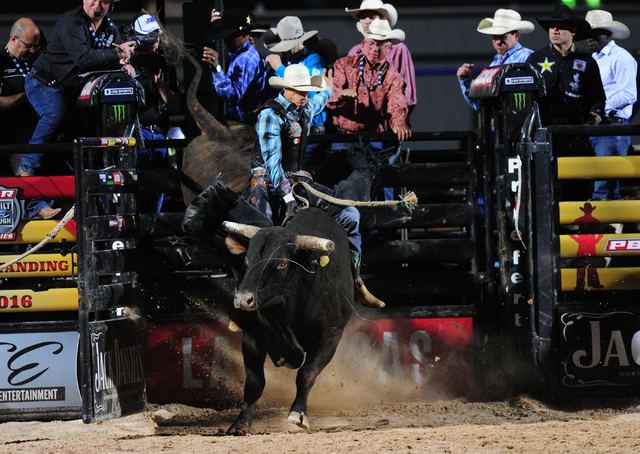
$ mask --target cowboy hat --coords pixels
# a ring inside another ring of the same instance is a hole
[[[358,14],[363,11],[373,11],[379,13],[383,18],[388,20],[391,27],[395,26],[398,16],[396,9],[390,3],[384,3],[380,0],[363,0],[359,9],[351,9],[345,8],[345,11],[357,20],[359,21]]]
[[[363,34],[365,38],[369,38],[378,41],[391,40],[395,44],[405,40],[405,33],[399,29],[392,30],[387,20],[376,18],[370,23],[368,32],[366,32],[360,22],[357,23],[357,28],[359,32]]]
[[[542,19],[536,18],[537,21],[544,30],[549,30],[551,22],[566,22],[572,27],[576,27],[577,29],[575,36],[573,37],[573,41],[583,40],[589,38],[591,31],[591,27],[587,21],[577,16],[573,10],[565,5],[557,5],[554,9],[551,19]]]
[[[484,34],[493,35],[502,35],[510,32],[519,31],[522,33],[531,33],[535,28],[534,24],[528,21],[522,21],[519,13],[510,9],[498,9],[495,13],[493,18],[486,18],[481,21],[477,27],[477,31]]]
[[[308,32],[304,32],[300,19],[295,16],[288,16],[281,19],[276,28],[278,37],[280,38],[280,41],[269,48],[270,51],[275,52],[285,52],[292,49],[292,48],[318,33],[316,30]]]
[[[287,88],[305,92],[312,91],[324,91],[326,87],[326,84],[322,76],[310,76],[309,70],[304,64],[292,64],[285,69],[283,78],[276,76],[269,77],[269,83],[271,87],[278,89]]]
[[[630,36],[630,32],[627,26],[622,23],[617,21],[613,21],[612,14],[603,10],[593,10],[587,12],[585,19],[591,26],[594,30],[598,29],[610,31],[613,39],[626,39]]]
[[[208,40],[223,39],[235,34],[242,35],[240,34],[248,33],[254,29],[259,28],[268,28],[263,24],[255,24],[255,17],[251,11],[242,9],[234,9],[230,8],[225,10],[220,20],[217,20],[208,25],[205,30],[204,35]]]

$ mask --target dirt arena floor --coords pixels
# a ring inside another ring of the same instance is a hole
[[[476,403],[459,400],[424,403],[406,402],[350,407],[346,401],[342,409],[317,404],[311,413],[311,431],[306,432],[286,422],[287,407],[272,403],[263,404],[257,412],[254,424],[254,434],[243,437],[225,437],[224,432],[234,418],[236,411],[217,411],[179,405],[154,406],[144,413],[86,426],[80,420],[41,422],[11,422],[0,424],[0,453],[102,453],[122,452],[145,453],[169,452],[192,453],[273,453],[294,452],[307,453],[414,452],[437,453],[619,453],[640,452],[640,406],[613,400],[610,405],[564,410],[551,407],[531,398],[520,397],[507,402]]]
[[[294,395],[293,383],[295,371],[267,368],[267,387],[254,415],[253,433],[243,437],[226,436],[225,432],[237,415],[238,409],[217,409],[179,404],[150,404],[146,412],[109,421],[87,424],[79,420],[38,422],[34,421],[0,423],[0,454],[37,453],[105,454],[118,452],[141,453],[361,453],[410,452],[441,453],[619,453],[640,452],[640,399],[576,400],[560,405],[523,395],[506,401],[474,402],[470,398],[446,396],[435,383],[429,388],[432,392],[418,396],[395,384],[374,384],[361,374],[354,376],[352,367],[346,367],[338,361],[331,364],[320,377],[309,399],[310,432],[305,431],[287,422],[288,409]]]

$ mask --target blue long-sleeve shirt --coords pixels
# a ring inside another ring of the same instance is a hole
[[[227,111],[224,119],[248,123],[253,123],[255,117],[250,114],[266,99],[266,84],[267,74],[265,62],[248,40],[235,52],[230,55],[230,63],[226,74],[222,71],[212,73],[214,87],[219,96],[227,103]]]
[[[261,154],[264,167],[261,166],[252,168],[252,172],[258,170],[267,170],[270,176],[273,187],[279,186],[285,178],[285,174],[282,164],[282,159],[283,155],[282,150],[281,129],[285,122],[283,118],[272,108],[267,108],[260,112],[256,125],[256,130],[260,145]],[[313,97],[308,99],[307,103],[300,109],[295,109],[291,102],[286,99],[282,93],[275,99],[285,108],[292,112],[297,119],[299,120],[302,109],[308,109],[310,117],[312,117],[322,110],[334,92],[328,86],[325,91],[316,92]]]
[[[515,46],[503,55],[497,54],[495,56],[489,67],[491,67],[505,64],[525,62],[529,56],[534,52],[530,49],[524,47],[518,42]],[[459,80],[462,93],[466,101],[474,110],[479,111],[481,102],[478,100],[471,100],[468,96],[472,80],[471,78],[464,80]]]

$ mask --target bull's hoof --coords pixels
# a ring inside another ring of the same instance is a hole
[[[251,428],[249,425],[242,423],[235,423],[227,430],[226,435],[241,436],[245,436],[253,433]]]
[[[309,430],[309,419],[307,415],[303,413],[301,413],[294,411],[289,412],[288,420],[289,422],[296,425],[305,430]]]

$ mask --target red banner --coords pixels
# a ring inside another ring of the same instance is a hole
[[[318,381],[331,380],[334,369],[356,371],[353,379],[339,379],[344,383],[372,391],[391,387],[409,396],[447,395],[454,396],[467,394],[473,384],[473,371],[471,346],[472,318],[447,318],[440,319],[363,320],[353,319],[347,327],[335,357]],[[230,332],[224,324],[192,324],[188,325],[156,325],[149,328],[147,342],[148,397],[151,403],[241,402],[244,379],[241,350],[242,334]],[[294,381],[285,385],[293,389]],[[271,361],[267,358],[267,368]]]

